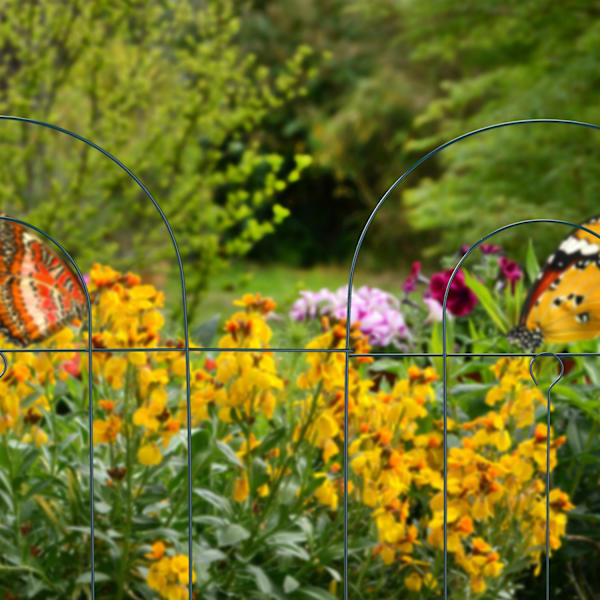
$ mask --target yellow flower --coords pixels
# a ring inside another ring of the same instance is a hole
[[[128,359],[130,363],[136,366],[142,366],[146,364],[147,360],[147,356],[145,352],[130,352],[128,355]]]
[[[162,455],[156,443],[152,442],[141,446],[138,450],[137,456],[140,463],[147,466],[152,466],[160,464],[162,460]]]
[[[404,578],[404,582],[408,590],[418,592],[420,591],[423,584],[423,579],[420,574],[415,571],[414,570],[411,574]]]
[[[244,502],[247,498],[249,494],[249,484],[246,472],[241,477],[237,478],[235,482],[234,489],[233,497],[236,502]]]
[[[110,385],[116,390],[122,388],[124,384],[124,376],[127,365],[127,361],[125,358],[117,356],[111,356],[106,362],[104,366],[104,376]]]
[[[324,477],[323,483],[314,491],[315,495],[319,502],[324,505],[329,506],[331,510],[336,510],[338,506],[338,496],[337,491],[332,481],[323,474],[314,474],[318,477]]]
[[[164,555],[165,549],[164,543],[161,541],[156,541],[152,546],[152,552],[146,554],[146,558],[147,557],[153,560],[158,560]]]
[[[148,586],[159,593],[160,597],[166,600],[187,600],[188,596],[187,586],[189,582],[189,560],[187,556],[180,554],[171,557],[164,556],[150,566],[146,579]],[[192,583],[196,582],[196,574],[192,569]]]
[[[98,405],[109,413],[113,412],[115,407],[115,402],[110,400],[103,399],[98,402]]]
[[[38,448],[41,445],[47,443],[48,437],[45,431],[39,427],[34,425],[29,432],[24,435],[22,439],[23,443],[29,443],[33,442]]]
[[[93,423],[93,442],[95,446],[98,443],[111,443],[115,441],[121,429],[121,420],[115,415],[109,414],[106,420],[96,419]]]

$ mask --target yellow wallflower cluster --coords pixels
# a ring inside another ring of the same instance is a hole
[[[189,596],[187,587],[189,583],[189,561],[186,555],[178,554],[171,556],[165,556],[165,545],[160,541],[153,543],[152,552],[147,554],[147,557],[153,561],[149,569],[146,580],[149,587],[159,593],[161,597],[167,600],[186,600]],[[194,571],[192,571],[192,583],[196,582],[196,576]]]
[[[96,264],[91,268],[89,290],[94,302],[94,346],[108,348],[147,347],[157,346],[159,332],[165,322],[160,309],[164,304],[164,294],[151,285],[141,283],[139,276],[129,273],[124,275],[107,266]],[[134,352],[130,356],[136,361]],[[143,363],[139,358],[137,364]]]
[[[254,450],[260,443],[248,429],[260,413],[268,419],[273,418],[276,402],[276,395],[284,389],[283,379],[278,375],[273,353],[261,349],[267,348],[273,332],[265,320],[276,306],[273,300],[256,295],[247,294],[233,304],[243,308],[232,315],[225,325],[225,334],[219,341],[219,348],[242,348],[256,350],[240,352],[226,350],[219,352],[216,359],[206,359],[202,368],[193,370],[191,388],[191,404],[192,424],[196,425],[209,417],[209,408],[213,405],[221,422],[240,424],[247,434],[242,436],[238,456],[245,466],[234,483],[233,498],[238,502],[245,502],[250,492],[248,473],[251,467]],[[268,494],[268,484],[262,484],[257,490],[260,497]],[[269,476],[274,476],[270,465],[265,463]],[[186,407],[182,404],[181,411]]]
[[[45,412],[50,412],[51,408],[48,395],[58,378],[65,379],[68,375],[66,367],[70,361],[77,358],[74,354],[68,353],[53,354],[49,353],[21,353],[7,353],[7,371],[0,380],[0,435],[10,432],[23,442],[39,446],[48,442],[48,435],[41,425]],[[73,346],[74,332],[70,329],[65,329],[46,341],[47,348],[68,348]],[[2,345],[7,348],[14,347],[9,343],[3,340]],[[41,393],[40,389],[47,390],[47,393]],[[0,370],[4,366],[0,361]]]
[[[105,405],[106,417],[94,420],[94,443],[113,443],[125,425],[122,421],[124,408],[122,399],[132,391],[126,388],[126,377],[130,376],[129,386],[135,390],[138,406],[132,417],[133,424],[143,429],[143,439],[137,451],[138,460],[145,465],[158,465],[162,460],[161,446],[166,450],[172,437],[179,432],[183,421],[178,417],[173,416],[168,406],[168,396],[166,388],[171,375],[185,375],[185,359],[177,352],[167,354],[151,350],[160,343],[160,331],[164,324],[164,319],[160,310],[164,303],[164,295],[151,285],[142,284],[139,276],[129,273],[124,275],[107,266],[96,265],[91,269],[89,289],[94,300],[93,313],[94,327],[93,346],[99,348],[148,348],[148,352],[144,351],[125,354],[98,353],[94,357],[94,370],[113,391],[114,398],[121,398],[116,408],[114,401],[108,410]]]
[[[461,423],[449,420],[448,425],[453,434],[461,436],[460,445],[450,448],[448,456],[448,549],[456,566],[468,576],[472,593],[484,593],[490,581],[499,576],[505,566],[501,551],[508,538],[539,568],[545,537],[545,511],[546,427],[538,423],[531,437],[535,407],[546,404],[542,394],[532,385],[526,359],[502,359],[492,367],[498,383],[488,391],[485,400],[489,407],[500,407],[478,418]],[[350,370],[349,413],[351,442],[349,448],[350,468],[357,482],[353,498],[372,508],[371,514],[378,532],[378,543],[374,550],[386,565],[392,565],[406,573],[404,580],[407,589],[418,592],[425,586],[432,590],[437,589],[437,579],[431,571],[435,559],[427,554],[426,547],[443,549],[443,439],[441,422],[431,422],[436,374],[432,368],[409,367],[406,378],[395,381],[390,390],[376,389],[372,381],[360,376],[356,364]],[[333,510],[338,507],[342,488],[339,484],[343,427],[344,359],[343,355],[315,353],[308,358],[309,369],[298,378],[299,387],[317,392],[318,398],[308,397],[302,414],[314,408],[308,439],[321,450],[323,463],[329,467],[330,475],[320,471],[316,476],[324,479],[315,492],[317,501]],[[565,533],[567,511],[573,507],[564,491],[551,490],[551,549],[558,548]],[[312,342],[308,347],[331,347],[336,341],[335,326]],[[566,440],[562,438],[551,439],[550,470],[556,465],[556,449]],[[429,499],[427,511],[420,509],[424,492]]]

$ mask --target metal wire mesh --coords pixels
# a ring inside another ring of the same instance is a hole
[[[548,467],[550,448],[550,391],[563,375],[564,367],[561,357],[598,357],[600,353],[527,353],[464,353],[448,352],[446,335],[448,294],[455,276],[466,258],[483,242],[506,229],[536,223],[553,223],[581,229],[600,239],[596,233],[582,226],[565,221],[549,219],[537,219],[512,223],[499,228],[477,241],[463,256],[454,269],[446,287],[442,312],[443,353],[378,352],[356,354],[350,346],[350,331],[353,282],[359,254],[369,228],[388,197],[416,168],[446,148],[469,137],[504,127],[537,124],[557,124],[583,127],[598,130],[600,126],[578,121],[554,119],[533,119],[500,123],[469,132],[439,146],[417,161],[399,177],[383,196],[368,218],[358,240],[351,264],[348,285],[345,347],[340,349],[320,348],[244,348],[198,347],[190,345],[184,268],[176,238],[167,218],[152,194],[133,172],[114,156],[93,142],[77,134],[57,126],[33,119],[4,115],[0,115],[1,121],[15,121],[51,129],[71,137],[99,151],[127,174],[156,208],[171,239],[179,270],[184,331],[184,347],[177,349],[185,352],[187,432],[187,485],[189,581],[192,581],[193,560],[191,423],[190,396],[190,354],[194,352],[245,352],[340,353],[345,355],[344,434],[344,545],[343,594],[344,600],[349,600],[348,549],[348,416],[349,360],[356,357],[443,358],[444,523],[443,528],[444,565],[443,580],[443,599],[448,597],[448,559],[447,538],[448,534],[447,477],[448,432],[447,415],[448,396],[447,363],[448,357],[531,357],[530,369],[532,378],[537,385],[533,372],[533,364],[540,357],[551,356],[559,362],[561,370],[559,375],[548,388],[547,433],[546,450]],[[93,353],[108,353],[117,351],[122,353],[143,352],[149,348],[92,348],[93,337],[90,294],[80,269],[64,247],[50,235],[33,225],[11,217],[0,216],[0,219],[10,221],[32,229],[59,248],[77,275],[86,298],[88,313],[88,344],[86,348],[66,348],[0,349],[3,366],[0,378],[6,373],[8,363],[5,354],[23,352],[39,353],[50,352],[88,353],[88,421],[89,427],[90,529],[91,597],[95,599],[94,513],[93,406],[92,361]],[[550,474],[547,466],[546,475],[546,598],[550,598],[549,547],[549,498]],[[151,349],[158,352],[173,352],[173,347],[160,347]],[[190,600],[193,593],[191,584],[188,589]]]

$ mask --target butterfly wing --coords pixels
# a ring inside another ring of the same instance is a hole
[[[81,318],[85,313],[86,302],[78,278],[71,268],[45,243],[25,227],[10,221],[0,220],[0,332],[7,336],[12,342],[20,346],[26,346],[46,339],[66,326],[76,318]]]
[[[584,230],[578,229],[565,238],[559,245],[556,251],[547,260],[540,274],[531,288],[523,307],[519,327],[510,334],[511,339],[518,341],[522,345],[534,349],[543,340],[552,343],[568,342],[594,338],[600,335],[600,239]],[[600,218],[596,217],[582,224],[587,228],[600,234]]]
[[[560,277],[556,279],[553,287],[542,294],[530,312],[526,322],[527,329],[541,329],[544,340],[550,343],[562,343],[596,338],[600,333],[600,265],[596,256],[592,262],[580,261],[569,267]]]

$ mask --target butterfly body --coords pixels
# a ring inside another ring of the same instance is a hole
[[[563,343],[591,339],[600,335],[600,238],[582,229],[577,229],[564,239],[553,254],[547,259],[539,275],[533,284],[523,305],[519,325],[507,334],[509,340],[517,343],[525,349],[533,351],[543,342],[554,343]],[[585,222],[582,226],[600,235],[600,218],[596,217]]]
[[[47,244],[25,227],[15,222],[0,219],[0,332],[16,345],[24,347],[48,338],[66,326],[76,318],[82,318],[85,314],[86,302],[77,275]]]

